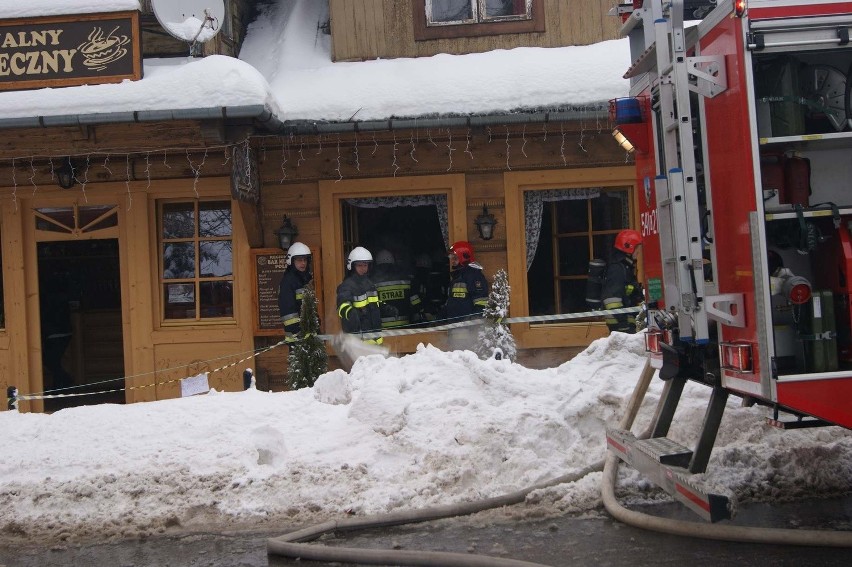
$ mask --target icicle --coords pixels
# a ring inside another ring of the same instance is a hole
[[[353,151],[355,160],[356,170],[360,172],[359,148],[358,143],[358,137],[356,132],[355,137],[355,143]]]
[[[449,165],[446,171],[450,171],[453,165],[453,157],[452,155],[455,150],[452,146],[452,132],[448,127],[448,142],[447,146],[448,150]]]
[[[88,173],[90,166],[90,154],[87,154],[85,167],[84,174],[84,178],[81,183],[81,188],[85,203],[88,203],[88,199],[86,191],[86,186],[88,182]]]
[[[186,155],[190,168],[194,175],[193,186],[193,190],[195,194],[196,198],[199,198],[197,187],[199,181],[201,170],[206,161],[208,150],[206,147],[200,164],[196,167],[190,157],[189,149],[186,150]]]
[[[509,163],[510,155],[510,146],[509,129],[506,125],[506,137],[505,141],[506,145],[506,166],[509,171],[511,171],[510,162]]]
[[[284,183],[287,178],[286,165],[288,160],[287,155],[287,149],[288,141],[283,141],[282,146],[281,154],[282,162],[280,168],[281,168],[282,176],[279,182],[280,184],[284,184]]]
[[[339,177],[336,182],[342,181],[343,177],[341,169],[341,158],[340,141],[340,137],[338,133],[337,140],[337,148],[336,167],[336,171]]]
[[[125,181],[126,187],[128,204],[127,211],[129,212],[132,208],[132,196],[130,188],[131,172],[129,154],[126,154],[126,177]]]
[[[397,172],[400,168],[397,163],[397,152],[398,144],[395,133],[394,131],[393,140],[393,159],[392,164],[393,172],[393,176],[396,177]]]
[[[419,161],[415,156],[416,148],[414,136],[414,131],[412,131],[410,141],[411,149],[409,153],[409,154],[411,158],[415,163],[419,163]]]
[[[11,175],[13,186],[13,190],[12,199],[15,205],[15,211],[19,210],[18,209],[17,194],[17,185],[15,167],[15,158],[12,158],[11,165]]]
[[[34,180],[35,180],[36,172],[34,165],[33,157],[30,157],[30,167],[31,171],[30,182],[32,184],[33,188],[33,193],[32,193],[34,196],[37,190],[37,186]]]

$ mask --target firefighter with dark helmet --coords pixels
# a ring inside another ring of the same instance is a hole
[[[354,334],[381,330],[381,317],[378,294],[376,288],[369,275],[373,257],[368,249],[358,246],[349,253],[347,260],[346,267],[349,274],[337,288],[337,311],[344,332]],[[366,341],[378,344],[382,344],[382,337]]]
[[[602,301],[604,309],[615,309],[639,305],[643,300],[643,292],[642,287],[637,278],[635,253],[642,242],[641,234],[637,231],[632,229],[624,229],[617,234],[610,260],[607,265],[606,274],[602,290]],[[636,333],[635,313],[606,316],[605,320],[610,331],[618,331],[628,333]]]
[[[376,265],[371,277],[379,296],[382,329],[408,326],[415,320],[419,321],[419,316],[421,309],[421,301],[418,293],[412,287],[411,276],[403,269],[396,264],[393,253],[385,248],[376,253],[375,261]]]
[[[280,283],[278,301],[280,314],[285,333],[285,341],[289,343],[295,341],[301,329],[301,309],[305,288],[312,279],[311,261],[312,253],[308,246],[300,242],[294,242],[287,251],[285,259],[285,272]]]
[[[447,296],[447,300],[439,315],[441,319],[447,319],[451,322],[481,314],[487,305],[489,293],[488,283],[484,275],[482,266],[476,263],[473,249],[470,243],[466,241],[458,241],[449,248],[450,280]],[[475,329],[471,327],[465,327],[452,330],[449,335],[451,346],[461,349],[472,349],[475,345]]]

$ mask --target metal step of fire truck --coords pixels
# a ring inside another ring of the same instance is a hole
[[[607,429],[607,445],[609,450],[707,521],[713,522],[732,518],[736,503],[731,496],[709,492],[692,476],[705,472],[722,418],[729,393],[721,388],[713,387],[700,433],[693,450],[685,447],[666,437],[669,432],[675,412],[687,380],[683,378],[674,378],[666,382],[661,402],[648,439],[638,439],[630,432],[617,429]]]

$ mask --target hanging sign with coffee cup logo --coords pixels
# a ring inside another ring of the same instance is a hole
[[[126,79],[137,80],[142,77],[142,62],[138,11],[122,12],[39,18],[0,20],[0,90],[13,90],[120,82]]]

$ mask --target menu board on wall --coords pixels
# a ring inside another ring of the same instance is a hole
[[[254,280],[253,293],[255,335],[283,335],[284,331],[281,322],[278,304],[278,290],[285,267],[285,253],[280,249],[276,248],[252,249],[253,282]]]

